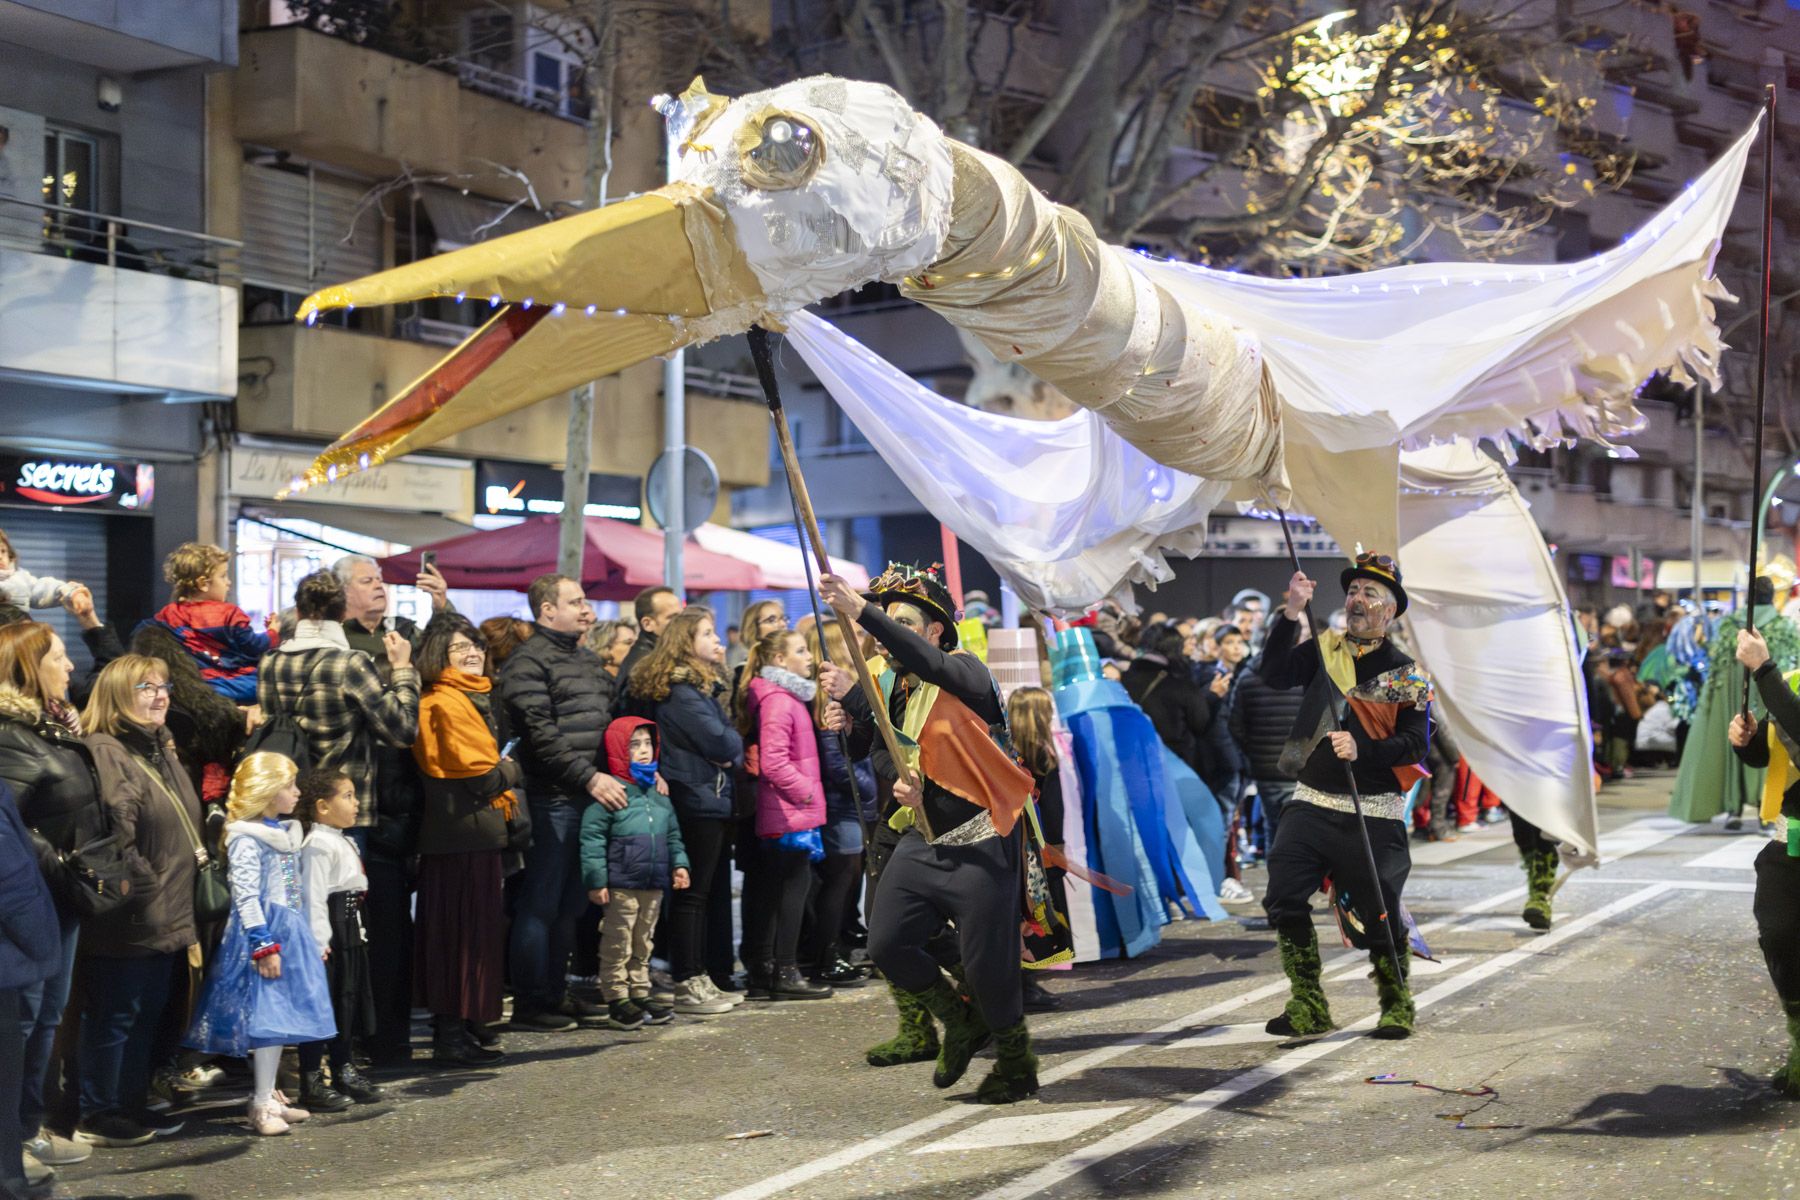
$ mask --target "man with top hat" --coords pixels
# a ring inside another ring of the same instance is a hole
[[[902,1042],[913,1025],[912,1054],[886,1062],[921,1061],[934,1039],[930,1017],[944,1026],[932,1082],[945,1089],[962,1077],[975,1053],[992,1040],[998,1061],[976,1093],[983,1103],[1011,1103],[1037,1092],[1036,1065],[1024,1017],[1020,978],[1023,850],[1020,817],[1034,782],[993,736],[1006,717],[992,676],[980,658],[957,648],[957,612],[936,570],[892,564],[861,596],[835,575],[821,577],[821,595],[834,610],[858,624],[880,645],[888,668],[877,680],[905,762],[896,764],[877,732],[875,715],[850,672],[824,667],[821,682],[849,714],[853,757],[872,751],[888,831],[898,836],[876,840],[892,844],[875,889],[868,920],[870,955],[889,982],[902,1015]],[[930,943],[952,925],[969,1001],[944,973]]]
[[[1267,1023],[1269,1033],[1307,1037],[1329,1031],[1333,1025],[1321,981],[1321,958],[1309,902],[1327,877],[1347,896],[1366,937],[1382,1009],[1374,1036],[1403,1039],[1413,1031],[1414,1009],[1406,981],[1406,935],[1399,930],[1401,893],[1410,870],[1406,798],[1428,749],[1432,682],[1387,637],[1389,626],[1408,606],[1398,564],[1387,555],[1361,553],[1341,577],[1346,593],[1347,632],[1322,631],[1315,647],[1303,618],[1316,584],[1302,572],[1293,576],[1285,605],[1268,629],[1260,675],[1273,688],[1305,687],[1301,708],[1281,759],[1298,777],[1293,798],[1286,806],[1267,860],[1269,878],[1263,906],[1277,934],[1281,961],[1292,991],[1284,1012]],[[1374,895],[1348,777],[1352,772],[1360,797],[1381,890]],[[1380,915],[1387,913],[1400,949],[1398,979]],[[1341,724],[1333,724],[1332,709],[1341,707]]]

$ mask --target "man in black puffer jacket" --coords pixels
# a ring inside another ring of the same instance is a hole
[[[580,643],[585,598],[577,581],[551,573],[534,579],[527,596],[536,621],[535,633],[505,661],[498,682],[511,728],[520,740],[515,754],[523,767],[532,834],[511,933],[510,972],[515,994],[513,1025],[539,1031],[567,1031],[579,1020],[598,1026],[605,1024],[606,1009],[566,995],[566,973],[577,921],[587,904],[580,871],[580,822],[586,805],[595,800],[617,811],[628,803],[623,785],[601,767],[602,738],[612,715],[597,656]]]
[[[1194,681],[1190,665],[1182,652],[1186,639],[1174,625],[1159,625],[1147,630],[1139,644],[1143,652],[1125,672],[1122,681],[1126,691],[1148,717],[1165,745],[1198,774],[1202,773],[1201,746],[1217,716],[1220,700]]]
[[[1265,850],[1273,845],[1282,806],[1293,796],[1296,780],[1293,773],[1280,767],[1280,759],[1288,737],[1300,713],[1304,693],[1298,689],[1282,690],[1270,687],[1260,673],[1260,657],[1241,670],[1229,719],[1229,729],[1248,762],[1257,790]]]

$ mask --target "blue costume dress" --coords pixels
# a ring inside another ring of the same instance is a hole
[[[308,925],[300,854],[304,838],[299,822],[267,820],[233,822],[226,829],[228,872],[234,905],[184,1044],[199,1051],[242,1057],[253,1049],[318,1041],[335,1037],[337,1028],[319,947]],[[276,979],[263,978],[251,958],[253,951],[272,942],[280,945],[281,975]]]

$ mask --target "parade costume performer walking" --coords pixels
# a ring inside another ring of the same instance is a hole
[[[1034,783],[992,735],[1006,718],[993,678],[980,658],[957,649],[956,616],[949,594],[935,573],[893,564],[861,596],[835,575],[821,578],[821,595],[834,610],[855,621],[879,643],[891,667],[878,681],[917,787],[907,786],[883,744],[873,744],[875,773],[892,795],[887,826],[900,834],[877,883],[869,917],[871,956],[891,984],[903,1012],[923,1010],[944,1026],[932,1082],[946,1089],[964,1074],[974,1054],[992,1039],[998,1062],[976,1092],[982,1103],[1010,1103],[1035,1093],[1039,1087],[1020,995],[1023,834],[1018,822]],[[847,672],[826,671],[826,687],[850,715],[853,757],[874,742],[875,715]],[[947,922],[954,925],[970,1003],[943,973],[928,944]]]
[[[1268,1032],[1288,1036],[1320,1034],[1332,1028],[1309,899],[1327,878],[1348,895],[1365,932],[1381,1005],[1375,1037],[1404,1038],[1412,1032],[1414,1015],[1403,956],[1391,954],[1381,920],[1399,921],[1401,893],[1410,870],[1405,794],[1424,773],[1419,766],[1428,748],[1432,682],[1387,637],[1388,626],[1408,606],[1397,563],[1386,555],[1362,554],[1340,576],[1346,591],[1347,634],[1324,631],[1315,653],[1301,619],[1316,584],[1301,572],[1293,575],[1286,605],[1268,630],[1260,673],[1271,688],[1306,687],[1301,709],[1282,759],[1297,768],[1296,791],[1284,809],[1268,859],[1269,881],[1263,904],[1277,935],[1282,965],[1292,990],[1284,1012],[1267,1023]],[[1346,778],[1347,765],[1358,789],[1382,893],[1375,897]],[[1346,701],[1341,728],[1334,725],[1332,707]]]
[[[1800,683],[1800,671],[1783,674],[1761,634],[1741,629],[1737,634],[1737,658],[1749,673],[1769,716],[1755,723],[1743,712],[1733,718],[1729,739],[1738,757],[1751,768],[1768,768],[1760,815],[1765,822],[1773,822],[1776,833],[1755,859],[1754,919],[1767,968],[1783,1008],[1789,1039],[1788,1059],[1771,1081],[1777,1092],[1800,1100],[1800,825],[1800,725],[1800,699],[1795,690]]]

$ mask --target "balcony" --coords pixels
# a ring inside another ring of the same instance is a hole
[[[170,401],[227,399],[237,391],[237,242],[206,235],[74,208],[0,199],[0,377],[96,391],[146,395]]]
[[[244,32],[240,45],[241,64],[233,79],[236,134],[239,140],[383,178],[405,172],[480,179],[494,178],[498,163],[527,177],[543,205],[582,197],[588,138],[585,126],[548,113],[535,112],[460,83],[458,76],[296,26]],[[500,191],[518,186],[508,179]]]
[[[430,369],[446,354],[444,346],[376,336],[340,329],[279,324],[243,327],[239,342],[244,382],[237,404],[239,429],[243,432],[333,440]],[[660,364],[651,362],[602,382],[594,419],[591,468],[598,473],[641,476],[660,452]],[[761,403],[707,394],[691,386],[687,404],[689,441],[712,457],[726,487],[754,487],[769,481],[768,417]],[[553,400],[519,410],[440,443],[445,452],[547,464],[561,463],[567,456],[567,406]]]
[[[236,0],[0,0],[0,39],[62,59],[129,74],[197,66],[228,66],[236,61],[238,12]]]

